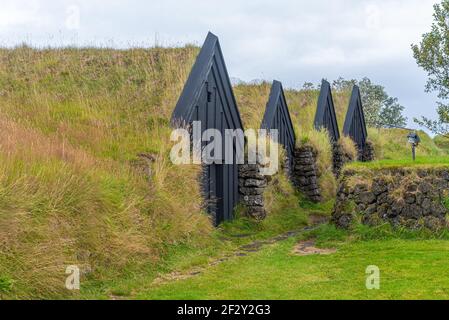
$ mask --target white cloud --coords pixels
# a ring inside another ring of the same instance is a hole
[[[0,30],[20,26],[32,26],[41,25],[43,22],[43,18],[39,12],[39,5],[38,1],[2,1],[0,4],[1,5],[0,18]]]

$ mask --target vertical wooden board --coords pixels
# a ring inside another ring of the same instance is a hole
[[[224,140],[226,129],[243,129],[242,123],[218,39],[215,35],[209,33],[189,76],[172,116],[172,124],[176,126],[182,123],[190,123],[196,120],[202,121],[202,132],[208,129],[216,129],[220,131]],[[233,210],[238,198],[238,167],[236,163],[227,166],[223,164],[225,159],[225,153],[222,151],[222,160],[209,166],[204,170],[203,185],[203,193],[208,206],[208,210],[215,218],[216,224],[231,218]],[[234,140],[234,153],[236,148]]]
[[[316,114],[315,117],[314,125],[317,130],[324,128],[328,130],[331,140],[334,142],[338,141],[340,137],[339,129],[335,111],[331,88],[330,84],[325,80],[322,81],[320,95],[318,101]]]
[[[360,93],[358,86],[354,86],[353,89],[346,116],[343,131],[344,135],[351,137],[353,141],[357,144],[360,151],[365,147],[367,136],[367,132],[366,125]]]
[[[234,194],[233,199],[233,207],[235,207],[239,201],[240,199],[238,188],[238,166],[233,165],[232,167],[233,173],[233,180],[231,185],[230,186],[233,191]],[[234,156],[234,163],[236,162],[236,158]]]
[[[261,126],[262,129],[277,129],[279,133],[279,143],[286,149],[287,155],[289,158],[289,162],[293,162],[294,147],[296,143],[296,137],[294,131],[292,122],[282,86],[282,84],[278,81],[273,81],[270,93],[269,101],[267,103]]]

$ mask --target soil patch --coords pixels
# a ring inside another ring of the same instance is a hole
[[[311,240],[307,241],[302,241],[295,246],[292,252],[296,255],[304,256],[311,255],[329,255],[335,253],[337,250],[334,248],[319,248],[315,247],[315,242]]]

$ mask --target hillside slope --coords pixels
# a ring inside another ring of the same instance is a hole
[[[436,135],[433,140],[436,145],[441,149],[445,150],[445,151],[449,152],[449,138],[440,135]]]
[[[123,51],[103,49],[72,49],[38,50],[23,47],[12,50],[0,49],[0,284],[4,284],[0,291],[8,297],[32,298],[65,296],[70,293],[63,287],[66,265],[80,265],[82,273],[99,280],[113,278],[124,272],[150,266],[159,259],[169,244],[192,241],[206,237],[212,229],[207,216],[202,214],[200,191],[197,182],[200,168],[189,166],[173,166],[168,159],[170,130],[168,120],[198,51],[194,46],[177,49],[139,49]]]
[[[368,131],[369,138],[374,144],[376,159],[383,160],[402,160],[411,159],[411,147],[408,141],[407,137],[410,131],[406,129],[381,129],[369,128]],[[418,158],[428,158],[443,157],[448,155],[447,151],[439,147],[431,137],[423,131],[417,131],[421,141],[420,145],[416,148],[416,154]]]

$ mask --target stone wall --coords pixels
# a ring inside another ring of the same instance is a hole
[[[303,146],[301,147],[296,147],[294,153],[294,165],[292,169],[291,176],[292,181],[296,188],[306,196],[310,200],[314,202],[321,202],[321,195],[318,182],[316,163],[316,157],[317,155],[313,147],[309,146]]]
[[[333,168],[333,172],[336,177],[339,177],[342,169],[345,163],[353,160],[347,155],[345,155],[344,149],[340,143],[337,142],[332,144],[332,154]]]
[[[358,152],[358,160],[364,162],[369,162],[374,160],[375,158],[374,146],[373,146],[372,142],[368,141],[366,141],[365,147]]]
[[[425,228],[436,230],[447,227],[446,216],[449,212],[444,204],[449,198],[449,169],[388,169],[372,170],[364,169],[360,171],[347,170],[343,173],[337,193],[337,197],[332,217],[333,222],[339,227],[348,228],[354,220],[367,225],[376,225],[388,222],[395,226],[403,226],[414,229]]]
[[[266,216],[266,211],[264,207],[264,202],[263,193],[267,185],[267,177],[261,175],[259,169],[259,165],[254,165],[247,164],[239,166],[239,191],[241,199],[241,203],[245,206],[245,211],[248,216],[257,220],[263,220]]]

